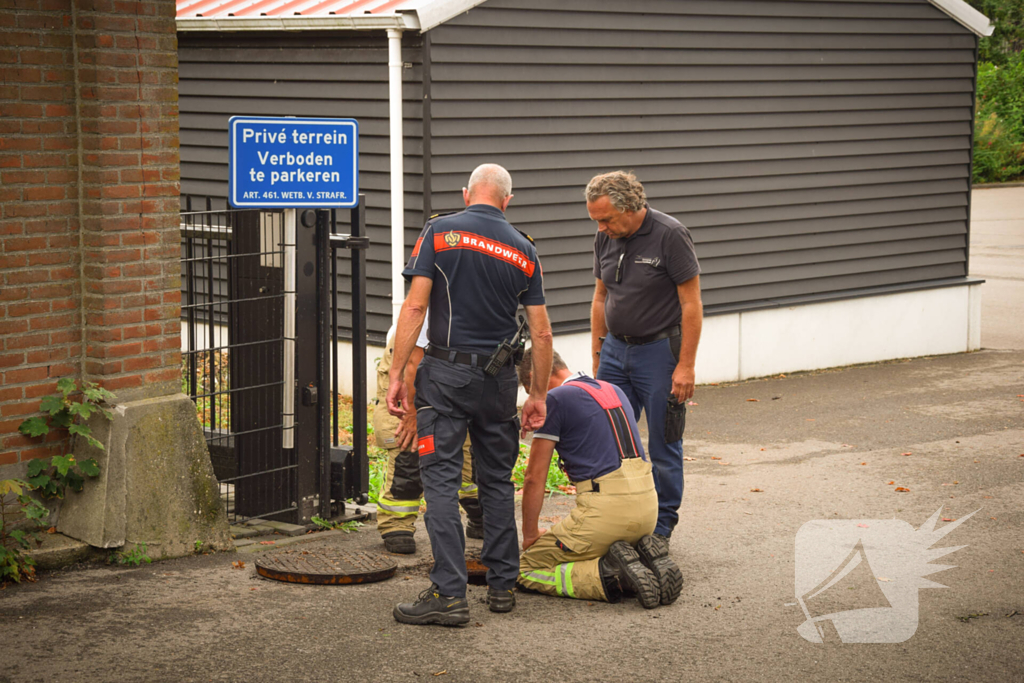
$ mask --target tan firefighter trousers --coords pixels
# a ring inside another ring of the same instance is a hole
[[[653,533],[657,520],[658,504],[650,463],[640,458],[623,460],[620,469],[594,480],[599,484],[600,492],[590,491],[590,481],[578,485],[577,504],[568,518],[557,523],[521,555],[519,584],[545,594],[582,599],[607,601],[597,565],[612,543],[622,540],[634,545],[642,536]]]

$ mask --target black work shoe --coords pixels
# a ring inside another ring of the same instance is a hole
[[[640,604],[646,609],[652,609],[658,606],[660,599],[660,587],[657,578],[654,573],[643,564],[636,550],[624,541],[617,541],[611,545],[607,553],[601,561],[606,567],[614,572],[620,584],[624,589],[628,587],[635,593]]]
[[[487,599],[490,611],[494,612],[503,613],[511,612],[515,605],[515,595],[511,589],[505,590],[500,590],[492,587],[488,587]]]
[[[643,564],[657,577],[660,588],[660,604],[669,605],[676,601],[680,595],[683,583],[683,576],[678,566],[669,556],[669,547],[666,539],[662,536],[652,534],[643,537],[638,541],[636,548]]]
[[[413,532],[405,531],[397,531],[381,536],[384,542],[385,548],[388,552],[399,554],[414,554],[416,551],[416,544],[414,538]]]
[[[467,518],[467,523],[465,529],[465,534],[467,538],[478,539],[484,539],[484,530],[482,520],[483,519]]]
[[[394,618],[401,623],[417,625],[439,624],[449,626],[457,626],[469,623],[469,612],[468,603],[465,597],[441,596],[437,584],[432,584],[429,588],[423,591],[414,603],[403,603],[396,605],[393,611]]]

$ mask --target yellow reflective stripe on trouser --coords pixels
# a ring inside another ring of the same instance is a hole
[[[411,501],[396,501],[383,498],[379,498],[377,504],[378,510],[390,515],[399,516],[405,516],[414,515],[419,512],[420,504],[419,500]]]
[[[572,598],[575,598],[573,591],[571,574],[574,563],[567,563],[556,566],[556,589],[560,595]]]
[[[523,579],[547,585],[553,586],[557,594],[564,597],[576,598],[573,589],[571,576],[574,563],[567,563],[556,566],[554,571],[533,570],[531,571],[522,571],[520,575]]]
[[[555,574],[554,572],[548,571],[537,570],[535,571],[525,571],[521,572],[521,578],[546,585],[556,585]]]
[[[475,494],[478,490],[477,485],[471,482],[462,484],[460,491],[460,496],[464,496],[470,494]]]

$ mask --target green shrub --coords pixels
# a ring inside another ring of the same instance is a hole
[[[0,587],[9,581],[20,583],[21,579],[35,580],[35,561],[24,555],[23,551],[30,549],[32,540],[39,542],[39,538],[35,531],[17,527],[18,522],[27,521],[37,527],[49,514],[49,510],[36,499],[30,496],[31,485],[19,479],[0,480]]]
[[[976,183],[1006,182],[1024,178],[1024,58],[1019,54],[1003,66],[985,62],[978,65],[977,95],[974,128],[974,160],[972,181]]]

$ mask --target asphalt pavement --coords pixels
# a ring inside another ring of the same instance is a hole
[[[486,588],[470,586],[471,623],[462,629],[404,626],[393,621],[391,608],[425,588],[429,553],[425,532],[418,531],[419,555],[403,559],[394,579],[369,585],[323,587],[288,584],[260,578],[253,570],[254,554],[196,556],[130,569],[86,565],[41,575],[39,582],[0,591],[0,681],[876,681],[1024,681],[1024,325],[1024,187],[974,192],[971,274],[984,278],[982,352],[897,361],[698,388],[688,419],[685,441],[686,491],[671,550],[686,579],[679,602],[647,612],[631,601],[615,605],[521,594],[512,614],[492,614],[482,602]],[[295,548],[380,549],[373,527],[350,533],[313,534]],[[553,494],[543,510],[548,525],[569,512],[572,498]],[[920,587],[926,561],[951,567],[926,577],[946,587]],[[961,548],[940,558],[928,548]],[[806,619],[841,612],[838,617],[805,624]],[[850,533],[862,540],[848,556]],[[816,631],[824,642],[811,642],[802,636]],[[847,628],[858,615],[866,628]]]

